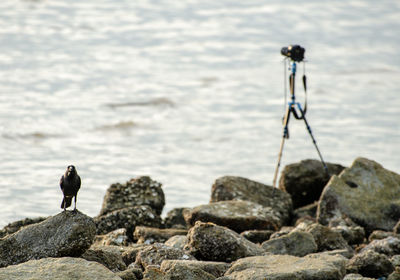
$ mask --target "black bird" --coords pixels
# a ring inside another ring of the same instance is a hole
[[[76,211],[76,208],[77,194],[79,190],[81,185],[81,181],[80,177],[77,173],[76,169],[73,165],[69,165],[66,170],[64,175],[61,177],[60,182],[60,187],[62,191],[64,196],[61,205],[61,207],[65,212],[67,207],[71,206],[72,200],[73,196],[74,198],[75,204],[74,211]]]

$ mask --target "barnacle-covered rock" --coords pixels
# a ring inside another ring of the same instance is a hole
[[[130,180],[124,184],[117,183],[113,184],[108,188],[104,197],[102,208],[99,215],[104,215],[118,209],[141,205],[147,205],[150,207],[159,215],[161,214],[165,203],[165,198],[164,193],[161,187],[162,184],[153,180],[147,176],[142,176],[131,180]]]

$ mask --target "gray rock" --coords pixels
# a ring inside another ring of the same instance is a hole
[[[393,232],[396,234],[400,234],[400,219],[395,226],[394,225]]]
[[[346,167],[337,164],[327,163],[330,176],[326,173],[321,162],[316,160],[308,159],[300,162],[285,166],[281,174],[279,182],[279,188],[290,194],[292,199],[294,209],[311,204],[312,203],[319,200],[321,194],[323,189],[329,180],[331,175],[338,174]]]
[[[179,263],[173,263],[166,272],[162,271],[157,268],[153,267],[149,267],[145,272],[143,280],[212,280],[217,279],[213,275],[197,267],[187,265]]]
[[[230,268],[230,264],[223,262],[198,261],[175,260],[164,260],[161,265],[161,271],[167,272],[168,271],[172,268],[178,266],[190,267],[194,267],[202,270],[214,276],[215,277],[220,277]]]
[[[2,238],[8,234],[11,234],[16,232],[23,227],[29,225],[38,223],[43,221],[47,218],[43,217],[40,217],[36,218],[26,218],[22,220],[17,221],[10,223],[1,230],[0,231],[0,238]]]
[[[395,271],[391,274],[388,276],[387,280],[400,280],[400,267],[399,269],[397,268],[396,267],[396,271]]]
[[[337,219],[331,219],[329,223],[329,228],[341,234],[348,244],[355,245],[363,243],[365,240],[366,235],[365,231],[363,227],[361,227],[355,223],[348,217],[341,217]]]
[[[352,245],[356,244],[360,244],[364,242],[365,236],[365,229],[359,226],[354,226],[338,225],[340,226],[332,227],[331,229],[336,232],[340,233],[347,243]]]
[[[135,240],[137,240],[137,244],[145,244],[162,243],[166,241],[171,237],[177,235],[186,235],[188,231],[189,230],[183,229],[175,229],[177,228],[163,229],[155,228],[151,227],[137,226],[135,230],[133,235]]]
[[[295,221],[301,218],[307,217],[310,218],[316,218],[316,214],[318,205],[318,201],[315,201],[314,203],[303,206],[298,208],[293,211],[293,220]]]
[[[318,247],[319,252],[325,251],[329,251],[339,249],[345,249],[349,251],[349,252],[353,251],[352,249],[345,240],[340,233],[334,231],[328,227],[316,223],[310,225],[305,231],[311,233]]]
[[[370,242],[372,242],[374,240],[379,240],[384,239],[388,237],[395,237],[400,238],[400,235],[393,232],[389,232],[380,230],[375,230],[369,235],[368,240]]]
[[[92,279],[101,280],[120,280],[122,279],[102,265],[96,262],[90,262],[80,258],[62,257],[64,258],[45,258],[38,260],[31,260],[21,264],[9,266],[5,268],[0,268],[0,279],[9,280],[9,279],[28,280],[36,279],[45,280],[94,280]]]
[[[324,260],[331,263],[339,268],[340,268],[341,271],[344,276],[345,271],[345,266],[348,262],[348,258],[342,254],[346,250],[339,250],[335,250],[322,252],[310,254],[302,258],[317,259],[319,259]]]
[[[149,206],[143,205],[139,206],[129,207],[117,210],[104,215],[95,217],[94,220],[96,224],[97,230],[98,235],[106,234],[117,229],[122,228],[126,228],[128,238],[131,240],[133,239],[133,233],[136,226],[140,226],[161,227],[161,217],[154,212]]]
[[[378,253],[384,254],[388,256],[393,256],[399,254],[400,254],[400,239],[393,237],[387,237],[387,238],[379,240],[375,240],[370,243],[361,250],[361,252],[369,250],[372,250]]]
[[[379,163],[363,158],[357,158],[353,163],[350,168],[346,168],[339,176],[333,176],[325,188],[320,199],[317,212],[317,218],[320,223],[324,224],[328,224],[329,220],[346,216],[350,218],[355,222],[364,227],[367,233],[377,229],[391,231],[400,218],[400,201],[397,196],[400,192],[400,175],[383,168]]]
[[[345,280],[374,280],[375,278],[364,277],[360,274],[356,274],[352,273],[353,274],[348,274],[342,279]]]
[[[165,273],[160,270],[159,267],[155,267],[149,266],[143,274],[143,280],[170,280],[165,277]]]
[[[24,227],[12,234],[0,239],[0,267],[21,263],[33,259],[37,259],[51,257],[57,257],[70,256],[77,257],[84,253],[91,245],[95,236],[96,227],[93,219],[79,212],[66,211],[49,218],[42,222]]]
[[[187,266],[181,265],[176,265],[167,271],[165,275],[165,279],[172,280],[213,280],[217,278],[214,276],[196,267]]]
[[[340,255],[347,259],[349,259],[353,257],[354,255],[354,251],[349,252],[347,249],[337,249],[335,250],[325,251],[317,253],[315,254],[324,255],[329,255],[333,256],[336,255]]]
[[[175,235],[168,239],[164,244],[168,246],[183,250],[187,242],[187,238],[185,234],[185,236],[179,235]]]
[[[295,230],[299,230],[303,231],[307,230],[307,228],[313,224],[317,223],[316,222],[314,219],[306,218],[302,218],[298,220],[297,220],[295,224]]]
[[[390,260],[393,265],[393,266],[398,267],[400,268],[400,253],[399,255],[395,255],[390,258]]]
[[[290,233],[291,231],[295,229],[294,227],[290,226],[286,226],[282,227],[279,231],[274,232],[270,237],[270,239],[273,239],[281,237],[286,235]]]
[[[188,226],[183,216],[183,211],[188,208],[174,208],[167,213],[165,218],[164,220],[164,224],[166,228],[179,228],[186,229]]]
[[[136,259],[136,265],[137,265],[145,269],[149,266],[161,267],[160,266],[163,260],[194,260],[196,259],[186,251],[177,249],[160,243],[155,243],[145,248],[138,252]]]
[[[81,257],[87,260],[88,261],[94,261],[99,263],[105,266],[109,269],[114,272],[124,271],[127,267],[122,258],[122,254],[113,250],[108,249],[109,246],[95,246],[97,247],[92,247],[85,252]]]
[[[123,247],[122,258],[126,265],[130,267],[131,264],[134,264],[137,254],[142,250],[151,246],[152,245],[140,244],[131,244],[131,245],[127,247]],[[134,267],[139,268],[138,266],[134,265]]]
[[[275,280],[337,280],[342,279],[345,273],[345,267],[346,259],[340,256],[329,256],[325,255],[319,256],[308,255],[304,257],[298,257],[286,255],[269,255],[265,256],[262,256],[243,258],[233,263],[231,268],[226,272],[224,280],[240,280],[244,279],[249,280],[258,280],[262,279]]]
[[[314,240],[312,234],[305,232],[297,231],[293,231],[287,235],[266,241],[260,245],[265,251],[273,254],[298,256],[301,257],[313,253],[317,252],[318,247]]]
[[[254,243],[261,243],[269,239],[273,233],[273,231],[271,230],[250,230],[240,233],[240,235],[244,237],[250,241]]]
[[[232,200],[244,200],[253,202],[261,205],[265,207],[270,207],[280,213],[282,224],[285,224],[289,222],[292,210],[292,202],[289,194],[271,186],[270,186],[241,177],[226,176],[217,179],[212,187],[211,198],[210,202],[214,202]]]
[[[134,273],[136,272],[135,269],[129,269],[122,271],[114,273],[123,280],[138,280],[143,278],[138,278],[136,274]]]
[[[248,201],[222,201],[198,206],[190,210],[184,210],[184,216],[187,223],[193,225],[198,221],[207,222],[211,222],[219,225],[228,227],[233,230],[239,233],[246,230],[255,229],[260,229],[277,230],[281,225],[281,219],[278,212],[269,207],[264,207],[258,204]]]
[[[249,241],[235,232],[225,227],[219,226],[212,223],[208,223],[196,222],[195,226],[190,229],[187,238],[187,243],[186,248],[192,255],[201,260],[230,262],[244,257],[260,255],[265,252],[257,245]]]
[[[97,245],[110,245],[123,246],[127,246],[129,243],[128,237],[126,232],[127,232],[125,228],[120,228],[103,235],[98,235],[95,237],[94,244]]]
[[[124,184],[117,183],[113,184],[108,188],[104,198],[102,208],[99,215],[101,216],[116,210],[141,205],[145,205],[149,206],[159,215],[160,215],[165,204],[165,197],[160,183],[153,180],[147,176],[143,176],[133,179],[132,179]]]
[[[386,277],[393,272],[394,268],[387,256],[383,255],[371,250],[367,250],[354,256],[354,257],[350,259],[346,266],[347,273],[358,273],[365,277],[378,278],[383,276]]]

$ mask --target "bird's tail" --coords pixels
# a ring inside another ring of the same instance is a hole
[[[71,206],[72,201],[72,197],[64,197],[61,204],[61,208],[63,209],[68,207]],[[65,203],[65,208],[64,206]]]

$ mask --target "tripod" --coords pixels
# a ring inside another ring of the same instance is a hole
[[[310,136],[320,158],[322,164],[326,173],[328,173],[328,169],[326,164],[324,161],[315,139],[312,133],[310,125],[309,125],[305,116],[307,108],[307,104],[305,102],[305,109],[303,110],[300,103],[296,102],[295,93],[295,81],[296,71],[297,65],[294,59],[290,67],[291,73],[289,77],[289,84],[290,88],[291,100],[287,105],[286,110],[283,121],[283,136],[281,141],[279,153],[278,158],[278,162],[275,170],[273,182],[273,186],[276,187],[276,183],[277,177],[281,162],[285,139],[289,139],[289,132],[288,127],[291,114],[298,120],[304,120],[307,130]],[[303,85],[306,93],[306,77],[307,76],[303,75]],[[299,112],[299,114],[296,110],[296,106]],[[286,81],[285,83],[285,89],[286,87]],[[286,80],[286,73],[285,78]],[[286,68],[286,62],[285,65]]]

